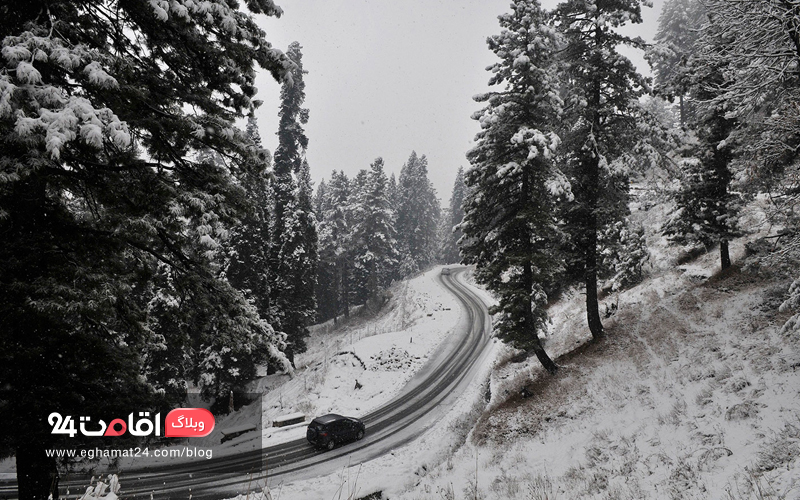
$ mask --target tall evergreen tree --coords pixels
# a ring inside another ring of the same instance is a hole
[[[387,189],[387,196],[391,207],[394,212],[396,223],[397,209],[399,202],[399,198],[397,181],[394,173],[392,173],[389,178]]]
[[[598,278],[598,234],[627,215],[628,187],[628,163],[634,159],[629,155],[638,140],[637,120],[640,108],[638,98],[644,94],[647,82],[636,71],[632,63],[616,50],[621,44],[643,49],[645,43],[639,38],[630,38],[619,33],[618,29],[629,22],[640,23],[643,0],[568,0],[557,7],[554,17],[557,27],[564,36],[563,62],[567,95],[565,117],[569,129],[564,131],[563,168],[569,179],[575,200],[565,207],[564,216],[572,247],[572,257],[569,262],[571,274],[581,280],[586,288],[587,323],[594,338],[604,333],[599,313],[597,290]]]
[[[305,339],[309,336],[308,326],[313,323],[316,309],[315,294],[318,255],[317,242],[317,227],[312,205],[312,188],[308,163],[304,159],[298,174],[296,190],[286,208],[284,215],[285,229],[278,253],[278,264],[274,271],[280,275],[276,280],[281,285],[275,296],[281,328],[287,335],[287,354],[292,362],[294,354],[304,352],[306,348]]]
[[[65,443],[40,425],[52,411],[67,415],[115,415],[179,404],[189,380],[212,393],[242,382],[266,350],[279,357],[281,338],[220,272],[219,255],[229,231],[250,205],[237,179],[258,164],[249,140],[234,127],[234,121],[253,112],[256,64],[282,79],[290,62],[279,51],[273,50],[250,13],[279,15],[281,11],[269,0],[246,1],[249,13],[227,1],[191,2],[148,2],[34,0],[3,5],[0,20],[0,198],[0,314],[0,408],[0,448],[3,454],[15,453],[20,500],[42,500],[59,495],[52,488],[55,463],[43,453],[46,448],[81,446],[79,435]],[[211,148],[224,158],[224,165],[197,158],[198,151]],[[159,364],[157,353],[169,353],[170,367]],[[173,385],[163,379],[170,374],[179,380]]]
[[[463,237],[459,241],[464,262],[476,265],[475,278],[498,296],[498,303],[491,312],[500,314],[495,326],[498,337],[518,348],[533,351],[541,363],[552,374],[558,369],[545,351],[539,337],[546,329],[547,316],[544,286],[560,268],[552,248],[559,242],[555,227],[555,203],[558,195],[567,195],[564,179],[553,165],[554,154],[560,140],[552,131],[561,112],[562,102],[558,96],[553,57],[558,45],[555,33],[545,23],[545,17],[538,0],[521,0],[511,4],[511,12],[499,17],[502,33],[488,38],[489,48],[501,59],[487,69],[494,74],[489,85],[503,85],[503,89],[478,96],[476,100],[487,103],[484,109],[472,116],[482,124],[476,139],[477,146],[467,154],[472,167],[465,175],[469,190],[464,203]]]
[[[459,262],[461,258],[458,247],[458,242],[461,237],[461,230],[459,226],[463,220],[464,214],[463,204],[466,196],[466,188],[464,171],[463,167],[459,167],[454,184],[449,205],[448,218],[444,223],[443,261],[447,263],[452,263]]]
[[[262,318],[271,319],[269,263],[270,236],[269,232],[271,197],[268,170],[271,155],[263,148],[255,116],[251,115],[248,119],[246,134],[255,149],[256,158],[261,161],[241,179],[241,185],[252,204],[249,211],[232,231],[230,255],[226,267],[226,275],[233,286],[242,291],[252,301]]]
[[[325,272],[325,280],[320,272],[320,287],[317,297],[318,306],[323,319],[334,318],[341,314],[349,317],[349,287],[351,267],[349,260],[351,235],[348,214],[348,209],[350,202],[350,183],[343,171],[338,172],[334,170],[329,181],[326,185],[327,194],[320,206],[319,250],[320,260],[320,270]]]
[[[322,322],[332,318],[336,321],[336,301],[333,296],[337,293],[336,284],[335,247],[332,243],[333,239],[332,231],[333,227],[328,219],[331,215],[331,195],[327,183],[323,178],[318,185],[314,200],[315,212],[318,228],[318,249],[317,282],[315,290],[315,298],[317,306],[317,321]]]
[[[383,159],[379,157],[371,164],[363,191],[363,195],[354,209],[358,212],[355,218],[357,222],[353,230],[353,248],[356,253],[355,260],[366,275],[366,303],[378,307],[382,304],[379,300],[379,291],[389,285],[397,265],[398,253],[396,247],[395,231],[393,225],[393,215],[387,193],[388,180],[383,169],[384,164]]]
[[[743,0],[734,2],[718,0],[705,1],[709,21],[702,28],[703,46],[712,47],[717,46],[717,50],[707,51],[701,57],[715,67],[725,67],[726,84],[714,101],[719,104],[725,103],[726,117],[736,119],[737,125],[730,137],[737,147],[735,165],[738,180],[736,190],[748,193],[769,190],[773,192],[772,200],[780,200],[775,213],[788,218],[780,223],[792,224],[800,196],[797,177],[797,166],[800,154],[800,75],[797,70],[800,65],[800,17],[796,3],[779,0]],[[717,38],[722,44],[711,42]]]
[[[435,190],[428,178],[428,167],[425,155],[419,157],[413,150],[408,160],[402,167],[398,183],[397,219],[396,223],[399,247],[402,255],[403,265],[402,273],[406,275],[427,267],[433,262],[437,251],[437,230],[440,214],[440,207]]]
[[[697,53],[689,62],[692,77],[689,91],[698,104],[696,118],[691,125],[696,135],[696,141],[685,146],[681,163],[684,175],[680,189],[676,195],[676,211],[664,226],[664,233],[673,240],[685,243],[700,243],[707,247],[719,245],[721,269],[731,267],[729,240],[738,234],[736,230],[736,215],[738,211],[738,199],[729,188],[733,177],[731,166],[734,156],[734,141],[731,136],[736,126],[736,119],[729,115],[730,104],[725,97],[726,89],[732,84],[729,58],[727,37],[715,26],[709,24],[698,42]]]
[[[365,304],[368,298],[368,269],[364,266],[364,262],[358,258],[365,251],[360,246],[358,240],[354,239],[355,228],[363,225],[368,214],[365,210],[360,210],[366,202],[369,172],[365,169],[361,169],[351,181],[351,194],[347,208],[347,213],[350,229],[350,236],[347,255],[349,273],[348,290],[348,302],[355,304]]]
[[[646,51],[646,56],[655,74],[657,93],[670,100],[679,98],[680,123],[683,128],[693,116],[694,101],[686,98],[689,91],[690,78],[687,64],[695,52],[697,40],[700,34],[700,29],[705,19],[703,2],[696,0],[666,0],[658,19],[658,28],[654,37],[655,43]]]
[[[301,46],[296,41],[289,45],[286,55],[293,64],[291,79],[284,83],[281,92],[281,99],[279,129],[277,133],[279,141],[274,160],[274,197],[270,263],[273,281],[270,287],[274,297],[273,306],[278,328],[287,335],[287,355],[293,364],[295,354],[305,351],[305,339],[308,335],[308,325],[313,312],[313,289],[316,273],[308,274],[316,265],[316,242],[308,239],[316,232],[310,199],[310,186],[304,187],[301,179],[305,152],[309,142],[302,126],[308,122],[309,110],[302,107],[305,98]],[[306,282],[303,277],[313,277]]]

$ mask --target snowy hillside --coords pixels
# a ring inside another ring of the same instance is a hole
[[[790,315],[777,309],[786,296],[788,282],[736,266],[720,274],[715,251],[685,265],[675,266],[676,249],[667,249],[652,229],[648,239],[652,255],[651,276],[642,284],[605,300],[605,304],[618,303],[618,312],[606,321],[607,339],[589,344],[580,293],[552,306],[553,326],[546,346],[561,368],[557,376],[549,377],[534,359],[515,364],[507,354],[491,373],[491,401],[463,448],[428,472],[406,491],[384,491],[384,498],[610,499],[627,498],[703,499],[800,498],[800,338],[779,331]],[[657,206],[647,212],[634,213],[652,228],[665,207]],[[758,204],[750,206],[748,215],[752,231],[760,229]],[[732,246],[735,262],[743,262],[744,238]]]
[[[670,247],[653,231],[666,209],[661,204],[633,213],[647,226],[651,260],[648,279],[632,289],[606,297],[603,305],[617,304],[617,312],[605,321],[608,337],[594,344],[588,341],[581,293],[571,294],[549,308],[554,321],[545,346],[561,367],[557,376],[549,377],[534,358],[514,363],[511,351],[497,343],[495,366],[486,366],[489,388],[476,383],[466,399],[425,437],[380,459],[342,471],[337,475],[281,486],[281,498],[326,498],[343,490],[343,497],[402,499],[436,498],[453,499],[657,498],[722,499],[800,498],[800,339],[779,332],[789,315],[777,311],[789,284],[737,266],[721,274],[714,251],[682,266],[674,264],[680,250]],[[761,220],[757,202],[748,209],[750,229],[758,234]],[[745,238],[731,245],[735,262],[743,262]]]

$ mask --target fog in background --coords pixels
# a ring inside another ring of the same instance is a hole
[[[342,0],[277,0],[285,13],[280,19],[257,16],[269,42],[284,51],[293,40],[302,44],[306,89],[306,107],[310,109],[310,119],[306,127],[309,144],[307,155],[315,185],[323,178],[328,179],[332,169],[343,170],[350,178],[380,155],[385,159],[387,173],[397,175],[413,149],[427,156],[430,178],[444,203],[449,199],[458,166],[469,167],[465,155],[472,146],[479,125],[469,117],[481,107],[471,97],[488,90],[489,73],[484,69],[496,59],[486,46],[486,38],[500,31],[497,16],[509,10],[509,0],[407,0],[403,2]],[[265,71],[258,78],[258,97],[265,102],[257,112],[263,143],[273,154],[277,145],[278,114],[280,86]],[[643,7],[644,24],[626,27],[625,33],[652,41],[663,0],[655,0],[653,8]],[[647,75],[650,71],[640,51],[625,49],[624,53]],[[543,0],[543,8],[550,9],[559,3],[555,0]]]

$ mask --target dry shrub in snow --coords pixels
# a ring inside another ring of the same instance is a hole
[[[768,471],[783,467],[791,463],[800,456],[800,426],[786,423],[784,427],[780,432],[776,433],[773,439],[765,445],[763,449],[759,452],[759,457],[757,462],[757,466],[760,471]]]
[[[752,402],[747,401],[745,402],[734,405],[727,410],[725,415],[725,419],[730,421],[733,420],[742,420],[752,418],[757,416],[759,411],[758,406]]]

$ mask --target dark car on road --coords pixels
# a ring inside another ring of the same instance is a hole
[[[310,423],[307,429],[307,440],[314,446],[321,448],[333,449],[336,444],[362,439],[365,434],[365,425],[361,420],[336,414],[328,414],[316,418]]]

